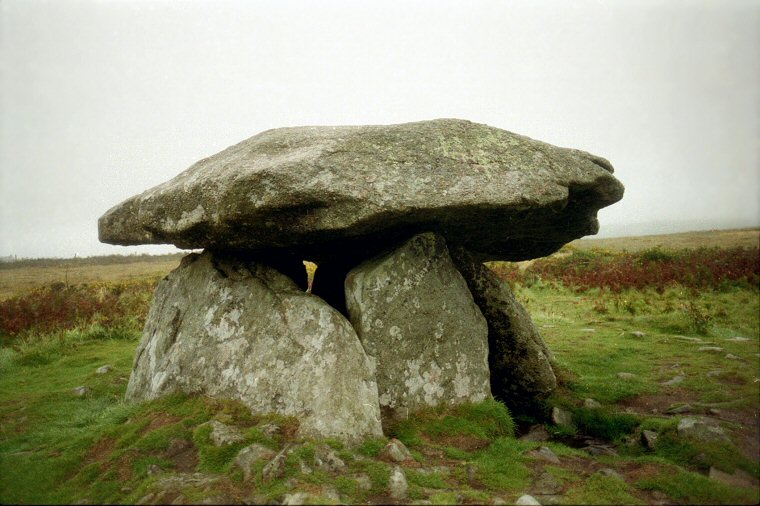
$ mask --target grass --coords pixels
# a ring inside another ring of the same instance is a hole
[[[564,441],[530,442],[515,439],[516,426],[506,406],[496,401],[430,408],[392,425],[386,436],[347,446],[337,441],[298,440],[294,435],[299,421],[277,415],[255,416],[238,402],[175,394],[138,405],[122,402],[155,277],[125,281],[97,280],[85,285],[43,286],[28,292],[25,284],[0,304],[20,327],[0,327],[0,503],[135,503],[152,493],[152,502],[171,502],[181,495],[192,503],[219,496],[227,502],[280,502],[288,494],[307,492],[312,503],[335,503],[334,492],[346,503],[388,502],[388,481],[394,464],[403,468],[410,488],[407,501],[426,500],[433,504],[488,504],[496,497],[509,502],[530,491],[537,476],[546,471],[562,484],[560,502],[567,504],[637,504],[658,502],[698,504],[754,504],[760,499],[756,487],[730,487],[705,476],[711,466],[730,473],[737,469],[757,477],[760,471],[752,445],[756,442],[760,387],[760,289],[743,281],[696,289],[681,284],[622,289],[580,288],[524,269],[514,283],[516,296],[528,309],[556,359],[560,386],[548,402],[572,412],[573,426]],[[256,462],[249,482],[233,461],[240,449],[255,442],[278,452],[291,447],[282,477],[265,482],[260,474],[266,462]],[[713,416],[732,439],[734,444],[718,444],[681,437],[676,429],[682,416]],[[245,440],[221,448],[211,443],[209,419],[238,427]],[[312,462],[320,444],[334,448],[347,467],[338,473],[317,469]],[[391,436],[408,445],[415,459],[395,464],[378,457]],[[591,436],[617,448],[618,456],[593,456],[572,443]],[[167,478],[197,471],[214,480],[204,484],[185,482],[168,489]],[[679,254],[649,248],[636,256],[649,262],[669,262]],[[561,459],[559,464],[537,460],[528,453],[546,445]],[[643,429],[659,433],[653,450],[640,443]],[[689,413],[666,415],[668,406],[689,403]],[[78,310],[59,319],[52,309],[67,306]],[[603,467],[614,468],[623,479],[597,473]],[[90,389],[82,398],[71,391],[82,384]],[[602,403],[600,408],[583,407],[586,397]],[[12,311],[21,306],[32,310],[22,319]],[[698,349],[707,345],[723,348],[718,354]],[[108,364],[113,368],[107,374],[96,374],[96,368]],[[27,265],[18,269],[51,269],[55,266]],[[683,379],[675,385],[663,384],[677,376]],[[581,255],[575,260],[593,258],[594,252]],[[617,376],[621,371],[635,375],[627,379]]]

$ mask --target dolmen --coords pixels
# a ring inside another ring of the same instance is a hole
[[[550,254],[571,240],[598,232],[597,210],[622,199],[624,189],[607,160],[579,150],[561,148],[489,126],[454,118],[394,125],[280,128],[263,132],[196,163],[171,180],[127,200],[105,213],[99,220],[99,240],[118,245],[170,244],[203,252],[190,254],[158,285],[136,355],[126,394],[128,400],[149,399],[179,391],[240,400],[255,413],[277,413],[298,418],[303,437],[331,437],[349,441],[381,435],[384,426],[428,406],[480,401],[494,396],[515,411],[536,411],[556,386],[552,355],[524,307],[515,298],[508,284],[495,276],[483,263],[494,260],[522,261]],[[304,259],[318,264],[311,294],[307,291]]]

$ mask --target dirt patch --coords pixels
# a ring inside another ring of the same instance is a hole
[[[172,461],[175,469],[180,472],[194,472],[199,462],[198,452],[192,442],[184,439],[173,439],[168,449],[164,452],[162,456]]]
[[[490,441],[472,436],[462,435],[458,435],[456,436],[449,436],[438,438],[438,444],[442,444],[456,448],[465,451],[470,452],[484,448],[490,445]]]
[[[164,426],[174,424],[182,420],[180,417],[174,416],[164,412],[156,413],[149,423],[140,431],[139,435],[141,436],[151,431],[155,430]]]
[[[95,462],[105,463],[114,450],[117,441],[113,438],[107,437],[99,440],[90,448],[85,457],[84,466]]]
[[[657,414],[661,414],[674,404],[693,403],[698,400],[698,395],[694,392],[681,388],[671,388],[670,391],[654,394],[640,395],[636,397],[622,400],[617,403],[624,410],[646,415]]]
[[[720,410],[717,418],[735,423],[737,427],[731,429],[732,439],[737,445],[742,453],[747,457],[755,461],[760,461],[760,412],[756,409],[747,409],[743,410]]]

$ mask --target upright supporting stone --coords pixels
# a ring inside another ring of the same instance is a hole
[[[299,418],[302,436],[334,437],[349,441],[382,434],[376,384],[372,367],[349,321],[319,298],[306,294],[290,279],[268,266],[206,252],[200,255],[190,255],[158,285],[127,389],[127,400],[151,399],[174,391],[206,394],[215,397],[240,400],[256,413],[274,412]]]
[[[550,394],[556,387],[556,379],[551,364],[553,357],[525,309],[515,298],[508,284],[502,281],[482,263],[475,260],[467,250],[460,246],[451,246],[451,256],[467,283],[476,303],[488,322],[489,361],[492,391],[495,397],[501,399],[511,408],[518,411],[536,412],[540,407],[539,402]]]
[[[346,300],[350,318],[368,355],[375,361],[380,404],[384,422],[397,417],[404,417],[416,409],[441,403],[457,403],[482,400],[490,396],[488,364],[487,324],[471,295],[464,280],[451,261],[445,242],[441,237],[431,232],[417,235],[389,253],[371,259],[353,269],[346,278]]]

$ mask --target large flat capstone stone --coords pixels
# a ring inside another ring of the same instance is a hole
[[[612,166],[602,158],[581,151],[558,147],[490,126],[452,118],[386,126],[299,127],[268,130],[202,160],[169,181],[125,201],[108,211],[99,220],[100,241],[115,244],[171,243],[183,248],[259,251],[285,248],[298,252],[299,257],[321,260],[349,251],[358,250],[431,230],[443,235],[450,244],[461,244],[484,259],[522,260],[547,255],[573,239],[598,232],[597,210],[622,199],[623,187],[612,174]]]
[[[127,400],[144,400],[179,391],[240,400],[255,413],[276,413],[299,418],[301,435],[313,437],[334,437],[349,441],[382,434],[377,391],[373,368],[354,330],[345,318],[318,297],[306,294],[291,280],[270,267],[233,257],[206,253],[189,256],[157,286],[127,389]]]
[[[444,238],[432,233],[418,234],[390,252],[364,262],[349,272],[345,282],[348,313],[366,352],[375,364],[380,404],[385,420],[406,416],[421,408],[446,403],[478,402],[491,396],[489,383],[487,325],[464,280],[451,261]]]

